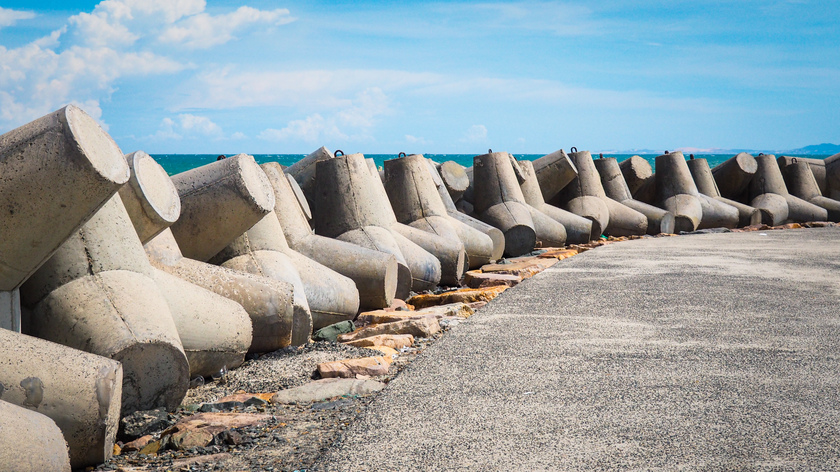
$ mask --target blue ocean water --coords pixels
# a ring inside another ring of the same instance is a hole
[[[153,156],[171,176],[175,174],[216,161],[218,155],[196,154],[155,154]],[[285,166],[291,165],[303,158],[305,154],[255,154],[255,158],[258,163],[275,161]],[[466,167],[472,166],[474,155],[466,154],[425,154],[425,157],[441,162],[452,160]],[[704,155],[698,154],[694,158],[706,158],[711,168],[732,157],[732,154],[708,154]],[[372,158],[380,167],[385,160],[397,158],[395,154],[366,154],[365,157]],[[543,156],[543,154],[513,154],[519,160],[533,160]],[[632,156],[631,154],[611,154],[604,157],[614,157],[620,162]],[[652,154],[640,155],[648,160],[654,168],[656,155]],[[829,157],[820,155],[804,155],[800,157],[821,158]]]

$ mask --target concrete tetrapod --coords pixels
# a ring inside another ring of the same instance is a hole
[[[755,208],[737,201],[725,198],[721,196],[711,170],[706,159],[702,158],[696,159],[692,156],[687,163],[690,172],[697,188],[700,193],[731,206],[737,209],[739,214],[738,227],[761,224],[761,214],[759,210]]]
[[[792,195],[825,209],[827,212],[827,217],[829,221],[840,222],[840,201],[824,197],[821,192],[815,177],[812,172],[813,166],[806,161],[793,158],[791,162],[787,164],[783,172],[787,189]]]
[[[21,332],[21,317],[20,296],[19,289],[15,289],[10,291],[0,291],[0,329],[6,329],[18,332]]]
[[[593,223],[593,235],[608,234],[618,236],[639,235],[647,233],[648,222],[643,214],[608,197],[605,192],[598,172],[588,151],[574,152],[568,154],[578,171],[578,176],[560,192],[556,198],[561,207],[580,216],[590,219]]]
[[[619,163],[620,168],[625,181],[634,199],[649,204],[653,204],[655,200],[655,177],[649,161],[637,155],[635,155]]]
[[[565,245],[567,237],[566,228],[560,223],[534,207],[526,203],[523,193],[522,197],[531,215],[534,224],[534,228],[536,235],[536,242],[535,246],[542,247],[561,247]],[[512,154],[507,153],[509,159],[521,191],[521,185],[526,181],[527,177],[522,167]]]
[[[420,291],[435,287],[440,282],[441,270],[439,259],[391,229],[396,220],[389,202],[381,200],[385,192],[377,175],[375,180],[362,154],[350,154],[319,161],[316,166],[315,186],[318,190],[311,201],[313,216],[313,228],[317,234],[349,242],[360,246],[394,255],[398,262],[397,298],[405,299],[411,290]]]
[[[787,177],[786,168],[793,164],[801,162],[807,163],[822,195],[829,195],[829,187],[827,182],[826,173],[826,159],[807,158],[801,157],[781,156],[777,158],[777,162],[782,172],[783,176]],[[788,186],[789,190],[793,193],[789,184]]]
[[[470,180],[465,171],[464,167],[453,161],[445,161],[436,167],[444,187],[450,196],[452,201],[458,201],[468,189],[470,185]]]
[[[459,210],[463,204],[464,208],[460,211],[464,211],[468,213],[473,213],[472,207],[475,203],[474,190],[474,166],[464,168],[464,172],[469,182],[467,189],[463,193],[461,200],[457,201],[456,200]],[[506,153],[499,153],[506,155],[512,169],[516,180],[520,184],[525,181],[525,176],[519,163],[513,155],[505,152]],[[493,151],[489,149],[488,154],[493,154]]]
[[[533,251],[537,238],[534,222],[529,207],[525,202],[519,183],[512,167],[507,153],[497,152],[474,157],[474,200],[476,216],[481,220],[501,230],[505,237],[505,255],[513,257]]]
[[[71,347],[114,359],[123,363],[122,414],[161,407],[175,409],[184,397],[189,384],[189,366],[168,304],[152,278],[152,269],[119,196],[114,195],[81,229],[62,244],[58,250],[21,288],[22,303],[31,309],[30,334]]]
[[[588,219],[546,203],[538,181],[531,161],[521,161],[520,165],[526,180],[520,186],[526,203],[564,226],[566,234],[566,243],[580,244],[589,242],[592,238],[592,221]]]
[[[252,343],[252,325],[249,315],[241,305],[205,289],[155,268],[151,274],[168,304],[190,366],[190,376],[200,375],[208,377],[223,369],[233,368],[242,364],[245,355]],[[168,175],[154,159],[141,151],[137,151],[126,156],[132,171],[131,184],[120,189],[120,198],[133,202],[125,207],[134,227],[144,243],[167,228],[174,221],[178,219],[180,208],[178,192]]]
[[[504,235],[500,230],[458,210],[438,171],[437,167],[429,160],[429,170],[447,214],[451,219],[461,223],[452,225],[463,243],[469,257],[469,264],[471,269],[475,269],[481,266],[499,259],[503,256],[505,243]],[[490,241],[489,254],[487,250],[487,240],[482,238],[475,233],[477,231],[485,235]],[[456,166],[461,166],[453,161],[447,161]]]
[[[676,219],[675,224],[675,233],[686,231],[690,232],[698,229],[724,227],[729,228],[735,228],[739,221],[739,211],[734,207],[714,199],[699,192],[683,155],[680,151],[662,155],[656,157],[656,201],[658,206],[674,213]]]
[[[298,183],[308,201],[312,204],[316,197],[316,173],[317,163],[324,160],[332,159],[334,156],[327,148],[321,147],[290,166],[284,169],[285,173],[292,176]]]
[[[308,326],[296,325],[293,344],[306,343],[311,332],[337,322],[354,319],[359,309],[359,293],[352,280],[290,249],[286,241],[283,230],[275,213],[271,212],[258,223],[238,238],[213,259],[226,267],[266,276],[291,283],[295,286],[295,295],[299,293],[304,297],[311,314],[311,321]]]
[[[533,161],[531,165],[543,198],[543,202],[553,200],[563,188],[574,180],[578,173],[577,169],[564,150],[561,149],[552,153],[539,158]]]
[[[274,209],[274,192],[267,178],[252,156],[243,153],[172,176],[172,180],[178,190],[182,206],[180,218],[170,227],[185,257],[196,260],[207,261]]]
[[[126,208],[141,242],[145,243],[178,220],[181,210],[179,194],[172,181],[164,169],[153,158],[143,151],[136,151],[125,156],[131,171],[130,183],[120,188],[120,196]]]
[[[19,472],[70,472],[71,468],[67,446],[60,430],[51,419],[43,415],[4,401],[0,400],[0,464],[4,470]]]
[[[840,199],[840,153],[828,157],[824,160],[826,179],[827,196],[833,199]]]
[[[405,224],[398,221],[389,197],[380,174],[377,169],[373,159],[365,159],[371,175],[375,193],[378,201],[384,202],[386,206],[382,208],[382,218],[390,222],[390,228],[398,238],[401,237],[413,243],[436,258],[440,265],[440,283],[455,286],[459,286],[468,266],[467,255],[462,242],[456,238],[447,237]]]
[[[716,182],[720,195],[725,198],[738,201],[745,201],[749,185],[758,168],[755,158],[751,155],[742,151],[741,153],[716,166],[712,169],[712,173]]]
[[[69,448],[70,462],[73,468],[82,468],[102,463],[112,456],[116,433],[119,425],[123,375],[123,369],[119,362],[33,337],[0,329],[0,343],[3,347],[3,356],[0,360],[0,389],[2,393],[2,400],[47,416],[59,427]],[[9,463],[0,460],[5,471]]]
[[[755,159],[757,163],[757,170],[749,186],[749,196],[751,200],[751,205],[759,209],[762,213],[762,220],[764,224],[776,225],[788,222],[827,221],[828,216],[827,210],[807,201],[789,194],[779,167],[774,155],[759,154]]]
[[[166,229],[144,245],[147,254],[154,267],[162,270],[237,303],[243,307],[249,316],[252,324],[252,340],[248,352],[255,353],[271,352],[292,344],[292,333],[296,318],[302,318],[304,324],[309,317],[308,306],[294,305],[294,290],[292,284],[244,272],[229,269],[183,257],[176,241],[170,230]]]
[[[405,157],[384,161],[385,180],[384,185],[392,208],[399,222],[447,240],[452,248],[444,254],[458,254],[462,249],[468,256],[463,262],[456,259],[439,257],[442,267],[442,281],[451,284],[459,282],[466,268],[479,263],[487,264],[492,253],[492,241],[482,233],[469,227],[460,228],[460,233],[456,226],[467,226],[449,216],[439,194],[428,160],[422,155],[410,155]],[[461,238],[462,234],[472,236],[464,242]],[[470,261],[471,257],[475,257],[477,261]],[[454,266],[459,263],[464,265]]]
[[[383,230],[391,232],[384,227],[377,229],[371,225],[364,227],[345,231],[341,238],[334,238],[366,248],[394,255],[398,264],[398,278],[395,298],[406,299],[415,281],[419,287],[431,288],[440,281],[439,268],[435,274],[434,264],[421,248],[409,242],[399,235],[384,234]],[[327,179],[317,179],[317,168],[319,162],[335,158],[326,148],[322,147],[285,169],[284,172],[292,176],[299,185],[311,205],[316,208],[313,212],[313,226],[316,233],[321,233],[315,222],[319,221],[316,200],[326,197],[315,191],[318,187],[316,180],[326,184]],[[368,196],[374,198],[375,189],[366,189]],[[406,252],[414,255],[410,258],[400,250],[400,243]],[[326,198],[335,198],[337,203],[342,199],[338,196],[332,195]],[[409,264],[413,266],[414,273],[418,276],[413,276]],[[366,179],[367,175],[359,176]],[[437,282],[431,283],[434,278]]]
[[[275,205],[274,212],[281,226],[289,248],[353,280],[359,293],[360,309],[378,309],[390,306],[396,294],[398,273],[397,259],[392,255],[366,248],[343,241],[316,235],[309,225],[307,215],[308,203],[302,192],[296,193],[297,183],[291,175],[285,174],[277,162],[269,162],[261,165],[273,187],[275,194]]]
[[[191,378],[198,375],[210,377],[221,371],[238,367],[242,364],[253,342],[253,330],[250,316],[240,304],[160,269],[153,268],[152,277],[168,304],[189,364]]]
[[[0,220],[0,322],[0,328],[20,331],[20,313],[16,290],[63,242],[85,222],[128,180],[129,171],[119,148],[110,136],[102,130],[90,116],[76,106],[69,105],[0,136],[0,204],[5,214]]]
[[[607,196],[612,199],[643,214],[647,219],[647,234],[654,235],[662,233],[674,233],[675,219],[673,214],[665,210],[634,199],[626,182],[616,159],[609,157],[594,160],[594,164],[600,176],[602,185]]]

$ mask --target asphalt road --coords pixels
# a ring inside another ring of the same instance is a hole
[[[840,470],[840,228],[698,235],[631,241],[599,248],[563,261],[510,290],[438,341],[391,383],[314,470],[344,471],[449,470],[501,471],[518,470]]]

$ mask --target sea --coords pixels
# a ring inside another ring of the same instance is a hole
[[[219,155],[199,154],[152,154],[158,163],[162,165],[169,175],[173,175],[216,161]],[[285,166],[291,165],[303,158],[306,154],[255,154],[254,157],[257,163],[272,162],[277,162]],[[436,162],[454,161],[466,167],[472,166],[474,155],[466,154],[423,154]],[[706,158],[711,168],[731,158],[734,154],[697,154],[694,158]],[[399,156],[392,154],[366,154],[364,157],[373,158],[378,166],[382,166],[385,160],[397,158]],[[513,154],[517,160],[534,160],[543,156],[545,154]],[[614,157],[620,162],[632,156],[634,154],[605,154],[604,157]],[[655,155],[653,154],[639,155],[648,160],[655,171]],[[829,155],[804,155],[798,156],[790,155],[794,157],[805,157],[823,159]],[[597,153],[594,157],[598,157]]]

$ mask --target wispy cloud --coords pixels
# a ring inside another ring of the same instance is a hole
[[[329,140],[369,141],[374,139],[370,132],[376,125],[379,118],[390,113],[389,100],[386,94],[380,88],[368,88],[359,93],[344,107],[339,109],[325,117],[318,113],[313,114],[303,119],[292,120],[284,127],[280,129],[269,128],[261,132],[258,137],[264,140],[277,142],[292,141],[299,141],[314,144]]]
[[[199,108],[220,109],[260,106],[288,106],[315,109],[347,107],[353,103],[354,96],[364,90],[379,90],[384,92],[440,83],[444,78],[440,74],[395,70],[357,69],[277,71],[237,70],[231,67],[201,73],[186,86],[191,90],[186,99],[174,106],[174,110]]]
[[[31,11],[14,10],[0,7],[0,28],[14,26],[18,21],[30,19],[37,17],[35,13]]]
[[[467,129],[462,140],[463,142],[474,143],[480,143],[486,141],[488,134],[487,128],[483,125],[473,125],[468,129]]]
[[[409,144],[414,144],[423,145],[432,144],[426,140],[426,139],[422,137],[418,137],[411,135],[405,135],[405,142]]]
[[[227,42],[234,39],[234,32],[248,26],[260,23],[275,25],[287,24],[295,20],[290,14],[289,9],[277,9],[270,11],[262,11],[247,6],[243,6],[233,12],[214,16],[204,13],[197,14],[167,28],[158,38],[163,42],[181,44],[189,48],[198,49],[207,49]]]
[[[186,48],[195,48],[202,44],[218,45],[235,39],[232,32],[257,24],[277,25],[290,20],[287,10],[262,11],[247,7],[225,14],[211,15],[204,12],[205,0],[105,0],[98,4],[91,13],[81,13],[69,17],[65,26],[24,46],[8,49],[0,45],[0,128],[9,128],[22,124],[70,102],[84,104],[86,111],[96,117],[101,117],[101,102],[108,99],[117,88],[118,81],[126,76],[135,77],[177,73],[193,66],[190,62],[171,57],[167,45],[179,44]],[[34,13],[0,8],[0,27],[12,25],[17,21],[34,17]],[[208,38],[208,27],[214,28],[214,38]]]
[[[224,139],[226,137],[221,127],[207,117],[190,114],[180,114],[174,119],[168,116],[162,120],[156,133],[148,138],[154,140],[179,140],[187,138],[195,139],[208,138],[216,140]],[[234,133],[230,139],[241,139],[245,136],[241,133]]]

